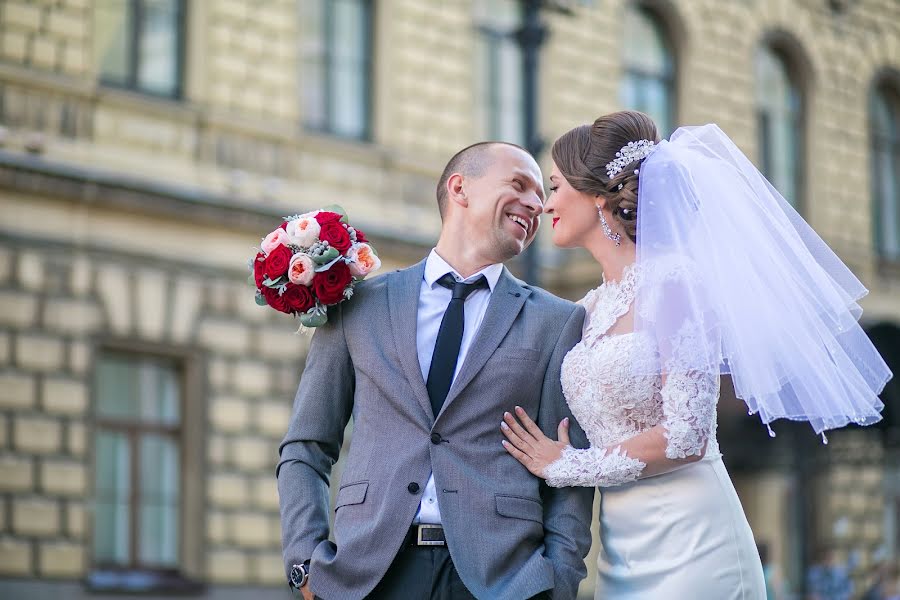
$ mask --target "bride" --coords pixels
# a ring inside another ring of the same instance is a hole
[[[749,525],[722,460],[716,438],[716,410],[721,374],[730,374],[737,394],[766,425],[779,417],[809,421],[817,433],[853,423],[877,422],[882,405],[877,396],[891,374],[857,323],[862,285],[716,125],[680,129],[667,141],[659,142],[655,123],[645,114],[628,111],[610,114],[565,133],[552,147],[551,197],[543,210],[553,219],[553,242],[560,247],[585,247],[601,265],[605,281],[581,300],[587,312],[582,341],[569,352],[563,364],[562,384],[569,407],[590,440],[589,449],[570,446],[567,419],[560,424],[558,442],[549,438],[519,409],[503,418],[504,448],[550,486],[600,486],[601,548],[596,598],[671,598],[764,599],[766,594],[762,568]]]

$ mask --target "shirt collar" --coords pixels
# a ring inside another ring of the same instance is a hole
[[[469,283],[473,281],[482,275],[486,278],[491,292],[498,282],[504,266],[500,263],[490,265],[484,268],[480,271],[465,279],[437,253],[436,249],[433,248],[426,261],[424,276],[425,281],[429,287],[433,287],[437,280],[449,272],[453,274],[456,279]]]

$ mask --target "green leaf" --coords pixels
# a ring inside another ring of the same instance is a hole
[[[300,320],[301,324],[307,327],[314,328],[323,325],[327,322],[327,313],[311,312],[300,314]]]
[[[341,206],[336,204],[332,204],[323,208],[322,210],[328,212],[333,212],[342,215],[340,222],[344,223],[348,223],[348,216],[345,210]]]
[[[286,279],[281,276],[273,280],[268,277],[264,279],[262,283],[266,286],[272,288],[277,288],[285,283],[286,283]]]
[[[247,282],[250,285],[255,288],[256,287],[256,283],[254,274],[251,273],[248,277]]]
[[[255,296],[255,300],[257,305],[262,306],[268,306],[267,302],[262,294],[258,293]]]
[[[327,251],[320,256],[312,256],[313,261],[320,265],[326,264],[334,260],[340,256],[340,252],[334,247],[330,247]]]

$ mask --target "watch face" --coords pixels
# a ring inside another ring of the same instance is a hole
[[[293,565],[290,574],[290,582],[293,587],[298,588],[302,586],[304,582],[305,575],[300,565]]]

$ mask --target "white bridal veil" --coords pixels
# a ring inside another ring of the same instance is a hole
[[[635,301],[635,330],[653,335],[660,347],[664,370],[731,374],[736,393],[765,424],[781,418],[809,421],[817,433],[851,423],[870,424],[879,420],[883,405],[877,397],[892,374],[857,322],[862,312],[856,301],[868,293],[862,284],[725,134],[715,125],[679,128],[668,141],[662,141],[640,166],[637,230],[637,259],[642,279]]]

